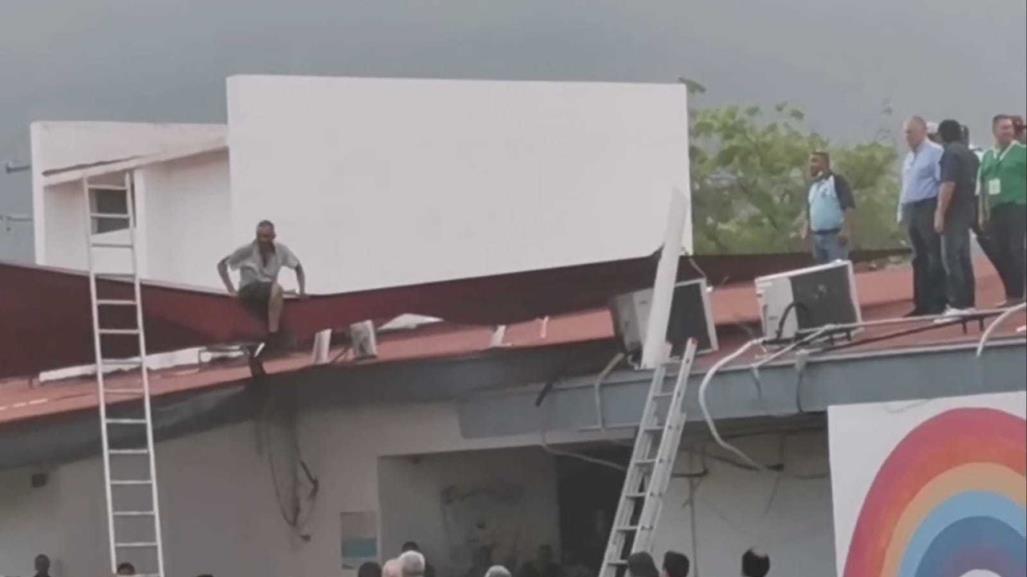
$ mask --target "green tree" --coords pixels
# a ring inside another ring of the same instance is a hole
[[[898,247],[902,237],[894,221],[898,186],[897,172],[897,153],[894,147],[880,139],[850,146],[831,146],[827,140],[806,127],[802,110],[780,103],[769,114],[756,105],[748,108],[731,106],[692,110],[691,159],[694,236],[696,252],[709,254],[800,251],[802,245],[800,231],[809,185],[806,169],[809,152],[816,150],[830,150],[834,169],[850,181],[856,198],[855,245],[860,248]]]

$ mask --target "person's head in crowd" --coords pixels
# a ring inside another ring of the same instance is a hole
[[[414,541],[408,541],[403,544],[401,548],[401,552],[405,552],[412,551],[421,552],[419,545]]]
[[[924,141],[927,138],[928,130],[926,121],[921,116],[912,116],[903,124],[903,129],[906,142],[910,149],[916,150]]]
[[[117,565],[116,575],[121,576],[133,576],[137,574],[135,568],[133,564],[128,562],[123,562]]]
[[[690,569],[690,559],[685,555],[675,551],[667,551],[664,556],[663,564],[664,574],[665,577],[687,577]]]
[[[402,565],[398,559],[392,559],[387,561],[386,561],[382,568],[382,577],[402,577]]]
[[[649,553],[643,552],[638,552],[630,555],[627,561],[628,571],[630,577],[659,577],[659,572],[656,567],[653,557]]]
[[[961,123],[952,119],[945,119],[939,125],[938,132],[941,143],[946,144],[958,143],[963,141],[963,129]]]
[[[365,562],[358,568],[357,577],[382,577],[382,568],[377,562]]]
[[[503,566],[499,565],[494,565],[489,568],[485,573],[484,577],[511,577],[511,572]]]
[[[1000,148],[1003,149],[1014,141],[1016,136],[1016,131],[1013,118],[1008,115],[1000,114],[994,117],[992,123],[992,127],[996,145]]]
[[[813,151],[809,157],[809,176],[814,179],[819,179],[821,175],[825,175],[829,173],[831,169],[831,161],[829,153],[826,151]]]
[[[742,555],[742,573],[743,577],[765,577],[768,573],[770,569],[770,561],[767,555],[755,549],[749,549]]]
[[[423,577],[425,573],[425,557],[418,551],[411,550],[402,553],[398,559],[400,563],[402,577]]]
[[[49,571],[51,566],[51,562],[48,556],[44,554],[36,555],[34,562],[34,566],[37,577],[49,577]]]

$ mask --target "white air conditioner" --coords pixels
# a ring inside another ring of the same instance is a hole
[[[675,286],[667,332],[667,342],[672,343],[672,355],[680,355],[688,338],[697,338],[699,352],[718,350],[718,345],[713,313],[705,278],[677,283]],[[651,289],[614,296],[610,303],[610,309],[614,324],[615,331],[625,352],[632,354],[642,350],[647,328],[653,292]]]
[[[850,261],[836,261],[832,263],[756,278],[755,284],[764,334],[770,340],[789,340],[827,325],[842,325],[862,322],[852,265]]]

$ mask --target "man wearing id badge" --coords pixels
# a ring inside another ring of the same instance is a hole
[[[1002,305],[1009,306],[1023,302],[1025,294],[1025,239],[1027,235],[1027,147],[1016,140],[1013,119],[1007,115],[999,115],[993,118],[994,148],[986,152],[981,162],[979,181],[981,193],[981,226],[992,246],[987,252],[999,274],[1005,289],[1006,300]]]

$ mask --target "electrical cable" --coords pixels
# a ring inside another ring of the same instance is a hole
[[[540,429],[540,442],[539,446],[547,453],[555,456],[559,456],[576,459],[588,463],[612,468],[621,472],[627,472],[627,467],[618,463],[578,453],[556,449],[549,445],[547,438],[548,430],[548,411],[543,418]],[[539,407],[546,397],[543,397],[536,406]]]
[[[719,370],[742,355],[755,345],[759,341],[749,341],[734,352],[717,361],[706,374],[699,388],[698,397],[700,408],[712,436],[718,444],[758,470],[765,470],[766,468],[756,462],[743,452],[726,442],[720,435],[709,411],[706,400],[706,391],[713,378]]]
[[[976,351],[976,357],[979,359],[982,355],[985,348],[991,336],[999,325],[1014,314],[1022,310],[1027,310],[1027,303],[1019,303],[1021,304],[1006,309],[990,324],[984,332],[978,344]]]
[[[604,407],[601,391],[602,384],[609,375],[626,357],[625,353],[619,351],[607,364],[597,377],[594,386],[594,393],[597,416],[597,421],[600,431],[605,432],[606,430],[605,426]]]

